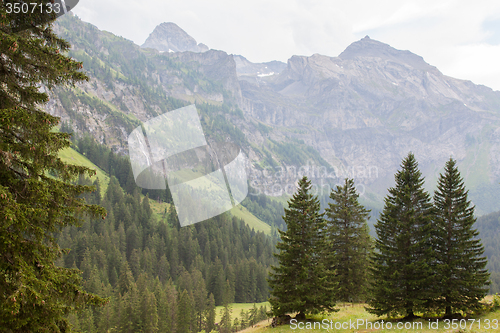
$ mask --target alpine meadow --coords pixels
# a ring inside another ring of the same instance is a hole
[[[91,2],[2,0],[0,8],[0,332],[163,333],[270,333],[327,331],[352,332],[500,332],[500,91],[448,76],[410,51],[402,51],[367,36],[352,43],[337,57],[323,55],[293,56],[286,63],[276,60],[260,63],[199,43],[174,22],[159,23],[142,45],[86,22],[72,12],[76,5],[86,14]],[[204,218],[188,220],[186,212]],[[111,24],[116,14],[108,13]]]

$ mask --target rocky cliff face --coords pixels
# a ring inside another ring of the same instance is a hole
[[[204,52],[210,50],[204,43],[197,44],[196,40],[189,35],[182,29],[174,23],[168,22],[167,23],[163,23],[156,27],[141,47],[146,48],[153,48],[163,52],[182,52],[186,51],[195,52]]]
[[[214,138],[238,142],[250,158],[253,180],[269,193],[278,194],[285,189],[291,194],[299,169],[317,181],[340,182],[345,177],[355,178],[364,200],[374,207],[380,207],[387,188],[393,185],[393,177],[402,159],[410,151],[414,152],[426,177],[426,187],[432,188],[446,160],[452,157],[457,159],[472,198],[480,213],[498,210],[495,199],[500,193],[500,93],[483,86],[445,76],[419,56],[407,51],[396,50],[388,45],[366,37],[352,44],[337,57],[320,55],[291,57],[286,65],[278,62],[255,65],[243,57],[212,50],[200,54],[194,40],[172,25],[158,27],[148,40],[163,40],[170,49],[176,44],[176,50],[172,53],[140,48],[129,41],[105,34],[71,17],[61,19],[60,33],[74,45],[71,55],[82,61],[91,78],[90,82],[79,86],[75,92],[53,96],[49,111],[75,123],[101,141],[125,152],[127,135],[136,124],[186,104],[196,102],[208,133]],[[161,37],[160,31],[166,28],[170,39]],[[286,175],[278,170],[287,170]]]
[[[294,56],[288,61],[287,68],[277,76],[267,78],[267,85],[246,83],[241,84],[247,114],[273,127],[275,132],[302,140],[319,151],[322,157],[338,170],[338,175],[357,178],[358,182],[380,194],[393,182],[393,176],[402,158],[411,150],[415,153],[431,187],[446,160],[452,156],[457,159],[469,186],[473,188],[497,182],[500,175],[499,160],[500,93],[483,86],[445,76],[418,56],[408,51],[401,51],[366,37],[350,46],[338,57],[330,57],[316,54],[310,57]]]
[[[236,72],[238,76],[239,80],[245,80],[257,84],[264,83],[263,78],[270,76],[276,75],[282,72],[288,66],[284,63],[279,61],[274,61],[263,63],[253,63],[249,61],[244,57],[239,55],[233,55],[234,60],[236,65]]]
[[[207,78],[216,82],[222,83],[223,88],[227,91],[231,93],[234,98],[236,98],[238,104],[241,103],[241,92],[236,72],[236,65],[232,56],[222,51],[212,50],[202,53],[185,52],[172,54],[168,56],[182,63],[197,63],[197,70]],[[220,99],[221,103],[224,100]]]

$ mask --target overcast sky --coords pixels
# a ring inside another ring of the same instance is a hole
[[[317,53],[336,57],[351,43],[366,35],[399,49],[408,50],[423,57],[425,61],[441,70],[445,75],[468,80],[500,90],[500,0],[420,0],[416,1],[390,0],[367,1],[362,0],[194,0],[80,0],[73,12],[83,20],[141,45],[158,24],[173,21],[199,42],[204,43],[211,48],[242,55],[252,62],[279,60],[286,62],[292,55],[310,55]]]

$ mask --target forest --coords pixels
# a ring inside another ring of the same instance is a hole
[[[81,63],[69,56],[70,44],[55,34],[52,25],[54,14],[33,12],[23,16],[9,15],[2,6],[0,20],[0,207],[0,330],[7,332],[159,332],[180,333],[217,331],[227,333],[245,328],[268,316],[275,316],[275,324],[295,313],[298,320],[325,312],[336,312],[338,302],[366,302],[369,312],[380,317],[413,319],[428,314],[443,317],[473,314],[481,309],[481,301],[488,291],[490,278],[495,291],[500,287],[498,273],[489,274],[486,268],[499,271],[498,246],[499,213],[490,214],[476,222],[474,210],[453,159],[449,161],[433,196],[425,192],[417,162],[411,153],[404,160],[375,225],[376,239],[370,236],[367,222],[370,212],[359,203],[353,180],[349,179],[330,193],[329,200],[317,198],[310,193],[311,183],[305,178],[299,181],[297,191],[286,205],[265,196],[250,197],[244,204],[248,210],[271,225],[278,233],[269,235],[251,229],[243,220],[226,213],[188,227],[180,227],[169,191],[141,190],[135,184],[128,158],[112,151],[88,136],[72,134],[72,126],[40,108],[50,101],[45,88],[68,87],[88,80]],[[207,133],[217,138],[225,132],[242,145],[246,139],[242,132],[217,113],[221,109],[241,117],[241,113],[225,107],[200,104],[201,113],[215,120]],[[110,184],[101,184],[92,168],[65,162],[57,154],[71,146],[110,176]],[[69,94],[60,100],[68,111],[73,100],[83,100],[94,108],[109,112],[111,121],[121,122],[128,130],[136,124],[96,100],[83,95]],[[300,161],[306,156],[323,161],[315,150],[308,150],[299,155],[292,145],[271,142],[274,150],[292,161]],[[267,300],[271,303],[270,313],[263,307],[243,311],[233,320],[231,303],[259,303]],[[93,70],[111,84],[117,75],[93,63]],[[122,70],[126,73],[148,65],[139,60]],[[166,98],[161,109],[173,107],[178,101]],[[148,90],[152,98],[164,100],[161,92]],[[220,321],[216,321],[216,306],[222,306]],[[193,81],[197,72],[184,73]],[[126,58],[118,49],[112,56]]]
[[[77,330],[88,332],[104,332],[113,328],[123,332],[197,332],[203,330],[209,332],[214,329],[215,319],[214,314],[215,306],[236,302],[257,303],[267,300],[269,293],[266,280],[267,268],[275,261],[272,255],[274,246],[271,238],[261,233],[249,229],[244,222],[228,215],[222,215],[205,222],[182,228],[177,221],[175,211],[165,211],[161,219],[156,218],[149,205],[148,197],[141,197],[138,188],[130,195],[121,188],[117,179],[113,176],[104,197],[100,198],[99,189],[86,195],[87,201],[104,206],[109,215],[104,219],[86,219],[79,228],[71,227],[64,230],[58,240],[61,247],[72,249],[59,263],[68,268],[75,267],[81,270],[85,290],[110,300],[104,307],[87,310],[78,316],[71,317],[71,321]],[[90,185],[89,179],[81,179],[81,183]]]

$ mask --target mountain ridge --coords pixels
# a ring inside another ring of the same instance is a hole
[[[200,53],[208,51],[210,49],[204,44],[200,43],[198,44],[195,39],[188,34],[176,24],[171,22],[164,22],[156,27],[141,46],[143,48],[153,48],[163,52],[181,52],[188,51]]]
[[[90,96],[95,96],[116,109],[115,118],[102,120],[106,115],[90,109],[83,97],[74,98],[77,113],[70,117],[71,103],[64,109],[58,97],[51,101],[50,112],[60,115],[67,121],[78,116],[85,118],[83,125],[91,128],[97,139],[124,151],[128,132],[133,125],[126,119],[136,119],[141,122],[188,103],[212,105],[200,111],[205,125],[212,126],[207,132],[218,137],[240,142],[251,163],[251,178],[261,190],[273,195],[280,195],[271,188],[282,189],[295,183],[292,177],[279,177],[279,173],[272,171],[273,177],[263,177],[263,170],[292,167],[310,169],[309,162],[335,170],[331,183],[346,177],[354,177],[358,185],[366,188],[365,199],[378,206],[386,190],[392,183],[401,158],[411,151],[415,153],[431,190],[445,161],[451,156],[457,159],[473,198],[482,214],[496,209],[493,198],[500,193],[495,185],[500,179],[500,115],[500,93],[468,81],[447,77],[414,53],[394,49],[388,45],[368,38],[355,42],[336,58],[317,54],[308,57],[292,56],[282,70],[271,75],[257,75],[254,64],[241,57],[214,50],[198,53],[188,51],[171,53],[141,48],[131,42],[103,34],[75,19],[63,17],[60,22],[66,25],[64,35],[74,46],[71,55],[84,62],[84,68],[90,73],[91,82],[78,88]],[[92,36],[92,45],[80,36]],[[363,171],[376,169],[371,177]],[[119,116],[120,111],[128,117]]]

